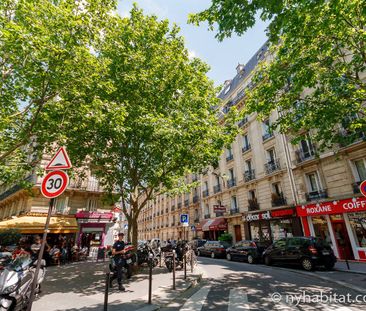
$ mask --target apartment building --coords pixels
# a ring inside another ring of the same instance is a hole
[[[337,257],[358,260],[366,260],[366,199],[360,194],[359,185],[366,177],[366,147],[365,136],[360,137],[359,141],[347,146],[337,146],[338,152],[329,151],[319,152],[316,144],[307,139],[302,141],[297,145],[292,145],[289,138],[279,133],[269,131],[269,126],[279,116],[275,111],[267,120],[259,120],[256,113],[247,116],[239,122],[240,132],[230,147],[224,150],[215,167],[210,167],[201,176],[187,176],[187,182],[199,179],[201,185],[189,193],[173,197],[163,196],[150,203],[140,218],[140,239],[149,239],[154,238],[169,239],[201,237],[207,239],[216,239],[225,232],[232,233],[234,243],[243,239],[263,239],[272,241],[284,237],[301,235],[322,237],[331,244]],[[246,65],[237,65],[237,75],[231,80],[226,81],[223,89],[219,96],[224,102],[223,113],[227,113],[234,104],[240,109],[245,105],[245,95],[248,89],[255,87],[251,80],[257,64],[260,60],[271,61],[265,43]],[[190,214],[190,226],[186,228],[182,227],[179,220],[182,213]]]
[[[103,190],[96,178],[90,175],[85,178],[76,177],[71,179],[67,190],[61,195],[55,199],[54,208],[50,222],[48,240],[52,243],[60,234],[70,240],[74,240],[79,246],[96,247],[104,245],[106,235],[112,231],[114,214],[110,211],[111,207],[103,205],[101,199],[103,194]],[[0,229],[17,228],[23,235],[30,236],[43,234],[49,204],[49,200],[41,195],[40,188],[43,178],[39,176],[34,172],[28,175],[25,180],[33,185],[30,190],[25,189],[19,184],[8,186],[0,185]],[[44,166],[50,161],[50,156],[44,156],[41,165]]]

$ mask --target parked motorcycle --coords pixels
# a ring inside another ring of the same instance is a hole
[[[2,272],[7,265],[11,262],[12,258],[12,254],[9,252],[0,252],[0,273]]]
[[[174,246],[170,244],[161,249],[164,251],[164,261],[167,268],[170,273],[173,269],[173,256],[174,258],[173,249],[175,252],[175,265],[176,269],[182,269],[183,267],[183,258],[188,248],[187,244],[182,242],[175,245]]]
[[[37,261],[33,261],[30,256],[24,255],[18,257],[8,265],[0,275],[0,311],[6,311],[10,310],[15,311],[25,310],[29,302],[33,280],[34,280]],[[46,274],[45,261],[42,260],[37,280],[36,294],[40,293],[40,288]]]
[[[153,267],[155,267],[157,266],[159,262],[159,257],[158,259],[159,254],[152,249],[148,243],[142,243],[144,244],[140,244],[137,251],[137,261],[138,265],[148,264],[149,262],[150,255],[152,255],[153,263]]]

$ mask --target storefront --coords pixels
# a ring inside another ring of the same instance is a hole
[[[245,235],[246,239],[253,240],[267,240],[272,242],[279,239],[284,237],[301,236],[302,234],[301,224],[299,220],[296,216],[296,210],[293,208],[289,208],[287,209],[271,210],[260,212],[244,214],[243,219],[244,223]]]
[[[220,235],[226,233],[228,228],[226,218],[215,218],[213,219],[208,219],[204,220],[198,225],[195,228],[197,232],[202,232],[202,238],[208,240],[217,240]]]
[[[79,225],[79,229],[78,242],[79,247],[86,247],[89,249],[93,247],[99,247],[104,246],[104,242],[106,233],[113,224],[112,220],[113,218],[113,213],[109,212],[96,212],[80,211],[75,216]]]
[[[359,197],[357,198],[349,198],[343,200],[298,206],[297,209],[297,214],[301,219],[305,235],[319,237],[330,243],[336,256],[341,259],[352,259],[366,261],[366,197]]]

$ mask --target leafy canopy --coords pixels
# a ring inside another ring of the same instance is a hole
[[[366,130],[365,104],[365,71],[366,57],[365,38],[366,6],[364,0],[305,0],[301,1],[293,0],[288,1],[280,0],[213,0],[211,6],[206,10],[190,17],[190,21],[197,24],[207,19],[212,30],[218,24],[217,38],[221,40],[235,32],[240,35],[254,25],[257,13],[264,20],[269,20],[268,34],[272,61],[268,63],[262,63],[255,78],[256,86],[249,96],[246,107],[248,113],[256,111],[262,116],[267,116],[275,109],[280,110],[280,117],[275,125],[283,132],[291,134],[298,139],[309,132],[316,141],[322,142],[323,147],[336,143],[345,144],[358,140]]]

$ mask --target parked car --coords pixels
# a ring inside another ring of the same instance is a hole
[[[292,237],[290,238],[284,238],[277,241],[264,251],[263,258],[266,265],[270,265],[274,263],[295,264],[301,265],[303,269],[310,271],[314,270],[316,266],[323,266],[327,269],[332,269],[336,262],[336,258],[330,245],[325,241],[319,238],[313,237]]]
[[[196,255],[197,255],[197,252],[198,248],[203,246],[207,241],[208,240],[200,239],[195,239],[193,240],[189,243]]]
[[[260,262],[262,258],[262,254],[266,248],[270,245],[270,241],[242,240],[226,250],[226,257],[229,261],[233,260],[237,260],[246,261],[251,264],[255,263]]]
[[[226,254],[226,249],[230,247],[231,246],[228,242],[218,241],[208,241],[202,246],[197,248],[197,256],[211,256],[211,258],[219,257],[221,258],[225,258]]]

